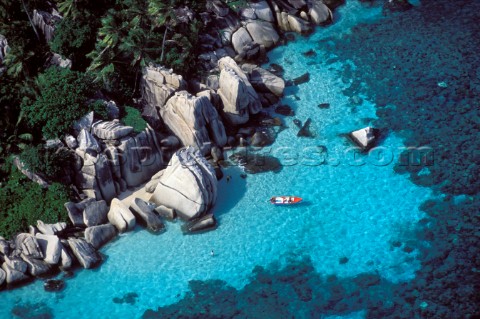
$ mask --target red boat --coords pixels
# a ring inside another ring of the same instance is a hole
[[[296,204],[300,203],[303,199],[299,197],[293,196],[275,196],[270,199],[270,202],[275,205],[289,205]]]

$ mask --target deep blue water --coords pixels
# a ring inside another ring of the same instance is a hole
[[[282,102],[292,107],[301,122],[311,117],[313,138],[298,138],[293,116],[283,118],[287,128],[278,132],[275,145],[262,151],[278,158],[284,166],[280,172],[251,175],[243,180],[240,168],[230,167],[224,173],[233,179],[221,181],[219,199],[214,211],[221,226],[213,232],[194,236],[182,236],[179,223],[169,224],[166,234],[155,236],[140,229],[124,235],[102,250],[108,259],[95,271],[78,271],[74,278],[66,280],[66,289],[59,293],[45,293],[41,280],[22,288],[0,293],[0,317],[89,318],[158,317],[207,318],[464,318],[479,311],[479,210],[479,191],[480,64],[478,60],[480,1],[423,1],[406,13],[383,16],[380,6],[346,0],[347,4],[336,11],[334,24],[274,50],[269,54],[270,62],[283,65],[286,80],[310,72],[310,82],[288,89]],[[372,124],[382,130],[381,148],[369,154],[354,157],[350,143],[341,134]],[[292,194],[304,197],[305,203],[296,207],[273,207],[265,200],[275,194]],[[406,156],[405,147],[428,149],[427,159]],[[330,103],[329,108],[318,108],[319,103]],[[312,49],[316,54],[302,55]]]

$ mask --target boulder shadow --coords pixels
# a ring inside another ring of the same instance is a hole
[[[217,200],[215,205],[212,211],[219,222],[221,224],[222,215],[228,212],[233,209],[245,194],[246,190],[246,186],[248,177],[245,177],[244,171],[240,168],[236,166],[231,166],[229,167],[223,168],[224,177],[218,182],[218,189]]]

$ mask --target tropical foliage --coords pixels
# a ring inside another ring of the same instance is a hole
[[[63,205],[70,199],[68,189],[63,185],[56,183],[52,184],[48,189],[44,189],[39,185],[29,180],[23,175],[13,168],[7,182],[2,183],[2,187],[0,187],[0,217],[0,236],[9,237],[20,231],[25,231],[29,225],[35,225],[37,220],[41,220],[47,223],[54,223],[60,220],[67,221],[68,217],[67,213]]]
[[[56,138],[68,131],[74,122],[90,111],[88,103],[89,97],[93,95],[98,88],[93,82],[90,75],[66,69],[53,67],[48,69],[37,77],[37,83],[38,93],[35,101],[23,101],[21,108],[27,119],[29,125],[33,128],[41,128],[44,138]]]
[[[138,109],[129,106],[125,106],[125,115],[122,119],[122,120],[125,125],[133,127],[135,132],[140,132],[146,129],[147,125],[146,121],[142,118],[141,113]]]

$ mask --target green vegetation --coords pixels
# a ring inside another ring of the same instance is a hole
[[[79,19],[63,19],[60,23],[56,25],[55,35],[53,39],[49,44],[52,51],[72,60],[72,64],[75,70],[85,70],[90,61],[86,58],[86,54],[94,48],[96,26]]]
[[[98,31],[98,36],[95,49],[87,56],[93,60],[88,70],[95,72],[98,80],[102,80],[108,90],[115,86],[115,77],[119,76],[133,87],[135,93],[137,89],[139,77],[141,73],[141,68],[152,62],[162,64],[173,68],[176,72],[181,73],[193,72],[195,68],[195,57],[198,41],[198,34],[201,30],[202,24],[199,19],[195,18],[187,23],[179,21],[175,13],[175,9],[187,4],[187,1],[175,0],[164,1],[156,0],[124,0],[116,2],[115,6],[109,10],[101,20],[101,26]]]
[[[87,103],[89,97],[93,95],[98,88],[87,74],[60,68],[53,67],[38,76],[37,83],[39,92],[35,101],[24,100],[21,106],[21,108],[28,120],[28,124],[33,128],[41,128],[44,138],[56,138],[69,131],[72,124],[91,110]]]
[[[33,172],[42,172],[49,180],[61,180],[65,168],[69,167],[72,158],[72,154],[67,149],[63,148],[58,149],[52,148],[46,148],[42,145],[38,145],[36,146],[27,146],[20,155],[20,159],[27,169]]]
[[[2,187],[0,187],[0,207],[2,207],[0,214],[0,235],[6,237],[10,237],[18,232],[27,230],[29,225],[35,225],[37,220],[41,220],[47,223],[54,223],[58,221],[68,221],[68,215],[63,205],[69,200],[69,195],[68,190],[65,186],[58,183],[54,183],[47,189],[42,188],[41,186],[29,180],[23,175],[15,169],[13,169],[7,181],[2,183]]]
[[[122,119],[122,121],[125,125],[133,127],[135,132],[140,132],[146,129],[147,127],[147,122],[143,119],[139,110],[135,108],[127,106],[125,108],[125,115]]]

